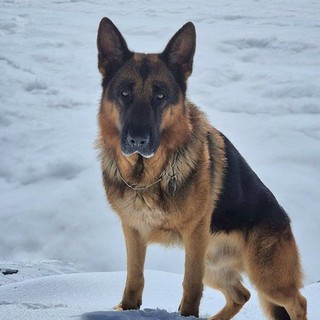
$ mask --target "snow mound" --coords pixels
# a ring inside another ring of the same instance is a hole
[[[56,319],[63,320],[67,319],[92,320],[109,320],[113,319],[138,320],[152,319],[167,320],[185,319],[180,316],[177,311],[182,294],[182,275],[157,271],[145,271],[145,287],[142,306],[143,310],[131,311],[114,311],[113,307],[120,301],[126,276],[126,272],[108,272],[67,274],[46,276],[17,282],[0,286],[0,320],[41,320]],[[205,287],[200,307],[200,315],[203,319],[213,315],[224,305],[224,298],[219,292]],[[265,319],[258,301],[257,294],[251,286],[246,283],[253,296],[234,319],[239,320],[261,320]],[[309,320],[319,320],[320,310],[317,300],[320,295],[320,283],[306,286],[302,293],[308,298]],[[38,272],[35,267],[34,272]]]

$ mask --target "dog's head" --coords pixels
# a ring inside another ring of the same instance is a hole
[[[103,18],[100,23],[97,37],[98,57],[98,67],[103,77],[102,84],[103,88],[99,124],[120,143],[122,153],[127,156],[137,153],[146,158],[152,157],[159,148],[160,143],[167,143],[162,141],[163,135],[171,133],[178,130],[180,125],[188,125],[180,123],[178,114],[184,113],[184,102],[186,90],[186,82],[192,71],[193,58],[195,50],[195,26],[190,22],[184,25],[171,39],[162,53],[158,54],[147,54],[135,53],[129,50],[123,37],[114,24],[107,18]],[[175,135],[175,139],[179,139],[179,135]],[[169,120],[175,115],[174,121]],[[174,110],[179,108],[179,112]]]

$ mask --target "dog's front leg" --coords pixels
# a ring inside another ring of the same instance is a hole
[[[122,300],[118,307],[124,310],[135,309],[139,309],[142,303],[142,293],[144,285],[144,277],[143,273],[145,257],[146,253],[146,244],[143,240],[141,234],[135,229],[129,226],[123,224],[122,226],[125,238],[126,247],[127,253],[127,276],[125,288],[123,295]]]
[[[205,257],[208,240],[208,236],[203,223],[199,223],[190,230],[189,228],[182,233],[185,250],[185,270],[183,284],[183,297],[179,309],[182,316],[194,316],[198,317],[199,311],[199,306],[203,289],[203,279],[205,264]]]

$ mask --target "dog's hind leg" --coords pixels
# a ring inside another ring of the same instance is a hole
[[[203,281],[208,286],[219,290],[224,294],[226,301],[225,306],[210,320],[228,320],[235,316],[250,298],[250,292],[243,286],[240,272],[243,272],[243,258],[245,243],[245,241],[241,233],[237,232],[226,233],[220,232],[212,235],[207,253],[205,275]]]
[[[270,232],[270,230],[258,230],[250,235],[247,248],[247,260],[246,270],[250,279],[255,285],[258,291],[263,308],[269,317],[274,320],[307,320],[307,303],[305,298],[300,294],[299,289],[302,285],[302,279],[301,270],[297,247],[289,227],[281,232]]]
[[[250,297],[250,293],[243,285],[241,281],[242,261],[243,249],[245,244],[242,236],[237,232],[227,234],[221,233],[212,235],[207,254],[205,273],[203,283],[211,287],[219,290],[224,294],[226,301],[226,305],[210,320],[225,320],[230,319],[235,316],[249,299]]]
[[[280,297],[276,295],[272,297],[272,300],[269,298],[261,294],[259,295],[262,306],[265,312],[269,317],[270,319],[281,320],[297,320],[306,319],[306,311],[307,303],[305,298],[298,292],[296,292],[296,297]],[[278,305],[281,303],[283,305]]]
[[[230,319],[236,315],[247,301],[248,301],[250,297],[250,293],[243,285],[241,281],[241,277],[239,273],[235,270],[233,270],[225,266],[221,268],[217,269],[208,265],[205,272],[204,283],[209,286],[216,289],[220,290],[224,294],[226,301],[225,305],[216,315],[211,318],[211,320],[226,320]]]

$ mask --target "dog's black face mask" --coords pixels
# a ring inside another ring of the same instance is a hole
[[[160,88],[154,81],[150,81],[148,76],[144,81],[139,72],[139,67],[132,68],[132,64],[137,64],[132,62],[122,69],[135,70],[131,79],[126,78],[126,83],[120,83],[116,85],[115,92],[112,94],[116,100],[119,107],[121,129],[120,130],[120,137],[122,153],[126,156],[137,153],[146,158],[152,157],[158,148],[160,143],[160,130],[162,114],[163,109],[168,106],[169,100],[169,93],[165,92],[164,88]],[[116,92],[116,98],[114,95]]]
[[[122,152],[125,156],[129,156],[132,154],[137,153],[146,158],[152,157],[158,148],[160,143],[159,121],[160,115],[156,110],[152,110],[149,105],[146,105],[142,102],[132,105],[128,112],[121,112],[123,115],[123,126],[120,134],[121,140],[121,148]]]
[[[169,42],[162,54],[146,54],[134,53],[128,50],[126,43],[119,31],[108,18],[104,18],[100,24],[98,34],[98,67],[103,76],[104,98],[109,99],[117,106],[120,117],[119,133],[122,153],[127,156],[137,153],[146,158],[152,157],[160,146],[162,123],[164,110],[177,104],[181,96],[185,96],[186,86],[186,81],[192,70],[192,62],[195,49],[195,33],[193,24],[187,24],[180,29]]]

